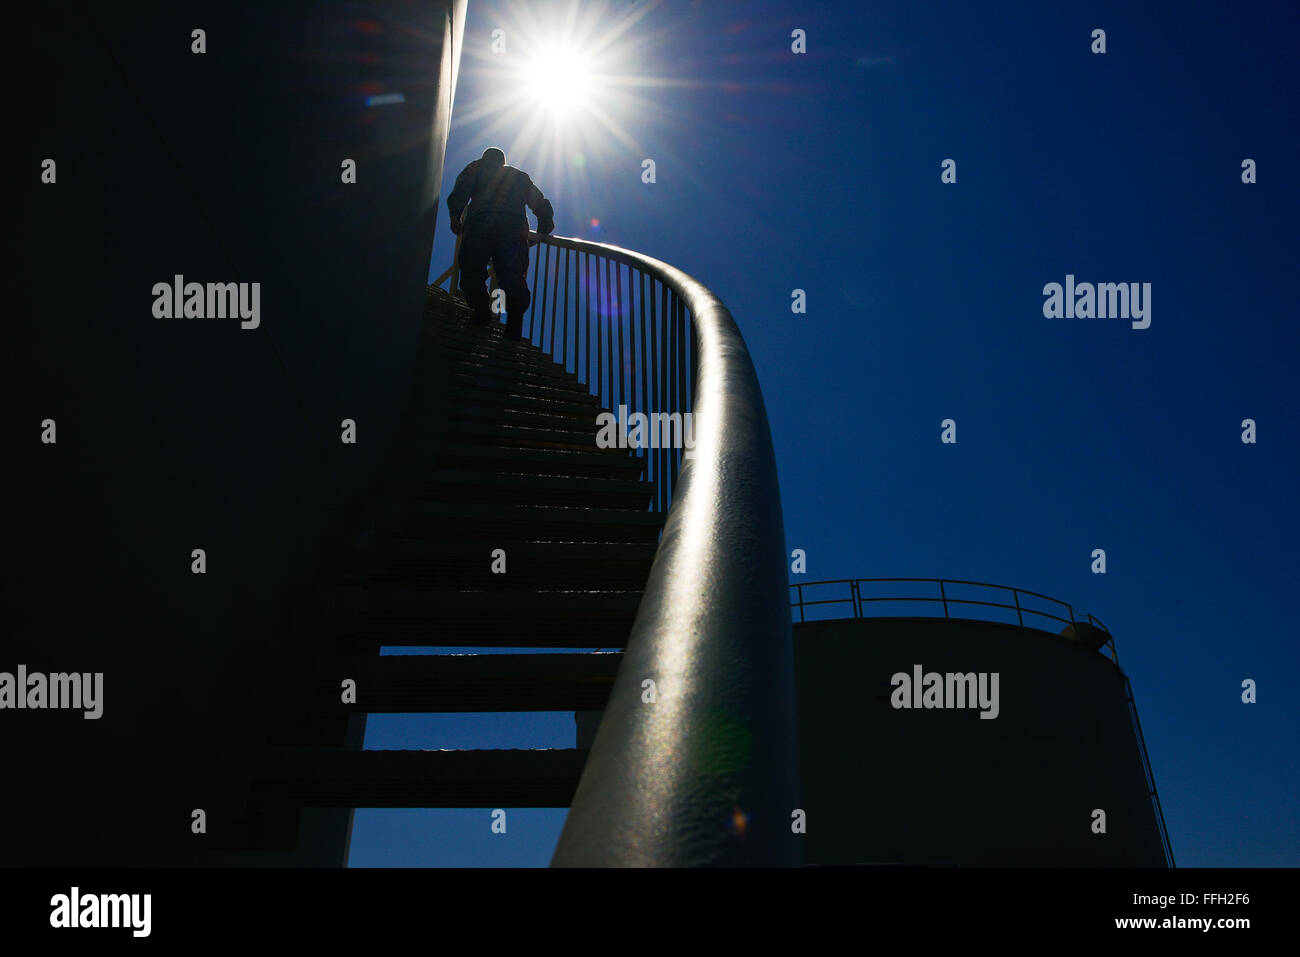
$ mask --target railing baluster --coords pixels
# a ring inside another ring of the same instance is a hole
[[[556,322],[556,309],[559,299],[559,286],[560,254],[561,250],[557,247],[556,254],[554,283],[552,291],[552,295],[550,327],[550,344],[547,350],[553,358],[555,354]]]
[[[607,407],[617,414],[618,410],[615,395],[615,385],[613,371],[614,358],[613,327],[614,318],[611,307],[610,259],[604,257],[605,273],[605,313],[602,325],[605,329],[607,338],[608,386],[609,399]]]
[[[658,374],[657,317],[657,279],[649,276],[650,306],[648,320],[650,339],[650,350],[648,354],[650,369],[649,380],[654,391],[647,398],[647,415],[652,415],[657,410],[658,388],[659,381]],[[663,491],[658,472],[658,450],[654,443],[647,447],[647,479],[655,484],[655,499],[656,511],[663,513]]]
[[[641,396],[639,410],[646,414],[649,410],[649,402],[648,379],[649,354],[646,347],[647,321],[645,306],[646,290],[646,277],[645,273],[638,271],[639,301],[639,322],[641,342],[642,371],[641,384]],[[643,460],[644,476],[648,481],[650,477],[648,466],[649,460],[648,450],[644,449],[637,452]]]
[[[677,363],[677,405],[682,417],[681,440],[681,447],[677,452],[679,470],[685,463],[687,426],[686,421],[689,407],[686,402],[685,367],[687,351],[687,338],[686,313],[684,303],[678,298],[677,303],[678,352]]]
[[[670,417],[674,411],[673,374],[675,366],[676,329],[673,319],[676,309],[676,293],[670,293],[666,300],[665,321],[665,334],[667,346],[664,365],[665,408]],[[673,442],[669,442],[665,450],[665,464],[669,497],[669,502],[673,502],[676,482],[676,457]],[[669,428],[668,439],[675,438]]]
[[[656,319],[659,341],[656,369],[658,373],[656,403],[657,411],[662,412],[666,411],[667,341],[666,317],[668,306],[669,291],[666,287],[661,289],[660,315]],[[656,449],[657,464],[656,469],[664,489],[664,511],[668,511],[668,504],[671,500],[671,491],[668,486],[661,428]]]
[[[531,319],[527,339],[530,343],[536,337],[539,347],[544,341],[547,298],[552,294],[552,285],[550,277],[551,246],[547,244],[540,244],[539,248],[545,248],[545,263],[542,270],[542,286],[541,293],[542,297],[540,315]]]
[[[538,288],[538,278],[540,266],[542,258],[542,248],[540,244],[536,248],[536,255],[534,263],[534,274],[532,288],[535,292]],[[535,294],[530,303],[529,317],[530,325],[537,306],[536,298]]]
[[[604,388],[604,356],[603,323],[600,316],[601,304],[601,289],[600,268],[601,262],[598,257],[595,266],[595,296],[597,317],[595,331],[597,347],[597,393],[602,405],[607,407]]]
[[[585,351],[585,365],[586,373],[583,379],[590,393],[591,385],[591,332],[590,309],[590,253],[584,255],[584,279],[583,283],[585,318],[584,324],[586,344]]]
[[[693,410],[695,406],[696,396],[696,387],[698,372],[698,351],[692,334],[688,338],[690,346],[691,354],[689,366],[690,375],[689,380],[689,398],[690,406]],[[694,319],[692,315],[688,328],[694,329]]]
[[[654,371],[655,393],[654,403],[657,415],[663,411],[664,389],[663,390],[664,366],[663,357],[665,345],[662,314],[668,292],[664,286],[659,287],[659,300],[655,317],[655,366]],[[666,513],[668,509],[669,493],[663,466],[663,454],[661,437],[656,426],[655,436],[656,482],[661,488],[661,511]]]
[[[628,333],[628,347],[629,353],[627,363],[628,393],[628,403],[629,415],[639,409],[636,379],[637,361],[635,315],[636,317],[637,298],[634,280],[635,271],[629,264],[628,269],[628,306],[627,311]]]
[[[673,295],[672,290],[664,290],[663,299],[663,411],[672,416],[672,391],[670,391],[672,382],[672,325],[667,316],[672,315],[672,305]],[[663,483],[668,489],[668,502],[670,507],[672,502],[672,484],[673,480],[672,447],[663,447]],[[663,434],[659,433],[659,445],[664,446]],[[660,420],[660,429],[664,425]]]
[[[568,319],[569,303],[569,274],[570,250],[565,248],[565,275],[564,288],[565,292],[564,307],[562,314],[563,329],[562,336],[562,366],[568,371],[568,329],[569,323]]]
[[[622,294],[622,265],[616,263],[614,267],[617,293],[616,300],[616,319],[618,326],[618,381],[619,401],[620,405],[627,403],[629,407],[629,415],[631,404],[627,402],[627,396],[625,390],[625,382],[626,376],[625,369],[624,322],[624,314]]]

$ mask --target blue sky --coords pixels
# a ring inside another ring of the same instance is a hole
[[[489,144],[530,173],[555,205],[556,232],[631,247],[679,266],[714,290],[735,315],[756,363],[775,439],[789,548],[806,549],[809,580],[883,576],[954,577],[1009,584],[1063,598],[1108,624],[1133,687],[1179,866],[1296,865],[1300,831],[1296,813],[1299,668],[1292,613],[1300,524],[1296,495],[1295,284],[1300,194],[1294,184],[1297,130],[1296,8],[1274,3],[998,4],[996,11],[959,3],[698,3],[582,5],[580,21],[604,9],[597,39],[623,16],[636,19],[616,40],[621,71],[661,81],[608,93],[607,110],[631,143],[594,122],[552,140],[501,125],[492,105],[509,89],[487,50],[493,28],[513,37],[557,20],[546,5],[471,2],[443,187]],[[490,835],[486,811],[358,811],[352,865],[545,865],[563,819],[560,811],[512,811],[506,836]],[[371,717],[368,747],[573,746],[572,715]],[[1138,331],[1121,319],[1045,319],[1042,288],[1070,274],[1080,281],[1152,283],[1151,327]],[[443,208],[430,276],[445,269],[453,247]],[[939,443],[943,418],[957,420],[957,445]],[[1258,681],[1258,704],[1240,702],[1244,678]],[[1107,550],[1107,574],[1090,572],[1092,549]],[[808,314],[791,314],[794,288],[807,290]],[[1258,443],[1241,443],[1242,419],[1257,420]],[[1258,183],[1241,183],[1241,160],[1257,161]],[[1107,30],[1107,53],[1089,52],[1095,27]],[[957,183],[939,182],[943,159],[957,161]],[[641,160],[656,160],[657,183],[641,183]],[[793,29],[806,30],[807,54],[790,52]]]

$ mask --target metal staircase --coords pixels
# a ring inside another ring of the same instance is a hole
[[[353,528],[334,549],[352,556],[303,600],[277,671],[302,689],[297,699],[277,702],[252,774],[248,831],[253,850],[234,854],[233,863],[342,863],[354,807],[572,807],[555,863],[591,864],[793,862],[786,822],[797,789],[789,615],[784,596],[784,549],[769,432],[749,359],[729,314],[702,286],[663,263],[617,248],[548,236],[538,248],[526,341],[505,340],[501,324],[476,325],[463,301],[431,286],[409,408],[385,467],[365,501],[353,503]],[[605,711],[592,750],[361,751],[368,712],[530,711]],[[714,427],[696,438],[708,451],[689,467],[682,448],[599,448],[597,415],[603,411],[707,412],[712,381]],[[591,649],[589,653],[380,655],[382,646]],[[666,698],[645,709],[641,692],[644,674],[661,682]],[[607,813],[645,833],[601,834]],[[720,547],[756,557],[719,570]],[[763,827],[736,833],[735,822],[756,811]],[[692,754],[704,747],[720,765],[702,768]],[[689,478],[703,467],[709,480],[692,496]],[[685,548],[683,523],[708,539]],[[682,797],[676,819],[663,813],[674,793]],[[619,667],[633,641],[634,673]],[[728,758],[738,729],[745,753]]]
[[[271,748],[261,757],[256,788],[261,820],[278,821],[280,847],[295,839],[297,808],[569,806],[587,752],[578,750],[366,751],[346,748],[339,738],[340,716],[382,712],[511,711],[581,711],[603,709],[617,668],[618,654],[378,655],[381,645],[620,648],[628,637],[656,549],[663,515],[648,510],[654,486],[640,478],[644,464],[626,450],[600,450],[595,443],[599,402],[578,379],[533,345],[503,339],[501,325],[476,326],[466,305],[436,288],[430,289],[418,375],[398,451],[402,464],[419,476],[404,507],[394,512],[375,546],[356,601],[356,627],[335,640],[336,653],[316,657],[310,717],[296,735],[300,746]],[[342,702],[343,680],[355,681],[355,706]],[[497,550],[504,552],[505,573],[492,571]]]

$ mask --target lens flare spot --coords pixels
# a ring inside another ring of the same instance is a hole
[[[734,833],[741,837],[745,836],[747,830],[749,819],[742,809],[734,806],[731,818],[731,828]]]

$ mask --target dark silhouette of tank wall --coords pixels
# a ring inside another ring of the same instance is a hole
[[[1128,705],[1123,676],[1109,658],[1087,646],[1035,629],[986,621],[864,619],[807,622],[794,625],[802,781],[807,814],[806,859],[809,864],[896,863],[915,865],[1032,865],[1167,866]],[[912,704],[925,701],[893,676],[906,673],[909,686],[917,665],[925,672],[987,675],[985,702],[958,708],[953,694],[931,699],[949,707],[894,707],[909,692]],[[1105,833],[1097,833],[1097,810],[1104,811]],[[999,675],[994,696],[991,674]]]
[[[363,534],[361,502],[408,398],[425,294],[466,1],[207,3],[173,0],[104,6],[53,0],[21,13],[9,36],[26,48],[5,59],[10,89],[41,88],[10,103],[7,182],[12,184],[4,381],[6,470],[9,480],[2,671],[103,672],[103,717],[94,721],[70,712],[6,711],[0,719],[5,864],[149,864],[207,860],[210,850],[239,845],[251,757],[265,738],[266,708],[292,708],[291,691],[275,670],[290,595],[336,566]],[[241,284],[257,318],[159,317],[155,285],[182,282]],[[317,845],[317,862],[341,864],[348,812],[330,812],[332,835]],[[206,811],[207,834],[194,834],[193,810]],[[56,423],[56,443],[41,443],[44,420]],[[45,159],[56,161],[57,181],[41,182]],[[355,423],[355,444],[342,441],[345,418]],[[196,575],[194,549],[204,550],[206,571]],[[355,183],[345,182],[347,160],[355,161]]]

